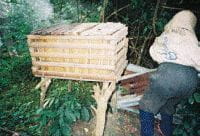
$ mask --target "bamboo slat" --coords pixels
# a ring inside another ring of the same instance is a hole
[[[33,60],[32,64],[36,66],[48,66],[52,67],[50,66],[57,67],[71,67],[82,68],[95,69],[99,69],[114,70],[115,68],[115,66],[109,65],[102,65],[86,64],[82,64],[70,63],[66,63],[62,62],[64,63],[52,62],[36,62],[38,61],[34,62]]]
[[[79,35],[82,33],[80,32],[86,31],[93,28],[99,24],[95,23],[88,23],[90,24],[86,23],[83,23],[79,25],[72,30],[68,31],[65,31],[64,34],[67,35]]]
[[[45,77],[54,78],[67,79],[78,80],[76,79],[87,81],[102,81],[102,78],[105,82],[105,80],[108,81],[115,81],[116,79],[116,78],[114,74],[107,75],[97,74],[96,75],[92,74],[80,74],[68,72],[62,72],[48,71],[36,70],[38,71],[33,71],[33,75],[34,74],[39,77],[42,77],[40,76]]]
[[[83,36],[103,36],[107,35],[105,36],[111,35],[118,31],[125,26],[120,23],[116,23],[114,26],[113,23],[102,23],[98,25],[92,29],[85,31],[80,34]]]
[[[115,50],[115,47],[111,45],[107,44],[108,45],[101,45],[95,44],[97,45],[93,44],[94,45],[90,44],[87,44],[83,45],[79,43],[80,44],[74,44],[76,45],[65,43],[60,43],[54,42],[56,43],[52,42],[54,43],[37,42],[32,42],[29,46],[29,47],[42,48],[61,48],[63,49],[74,48],[72,49],[76,48],[91,49],[104,49]]]
[[[100,54],[101,55],[90,54],[92,55],[85,54],[87,55],[83,54],[74,54],[58,53],[45,53],[41,52],[37,53],[38,52],[32,52],[31,55],[33,57],[41,57],[56,58],[75,58],[82,59],[80,58],[93,59],[107,59],[111,61],[114,61],[113,55],[105,55],[107,56]]]

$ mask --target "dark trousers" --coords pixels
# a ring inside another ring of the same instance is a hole
[[[145,92],[144,96],[143,97],[140,101],[140,109],[141,109],[148,112],[156,114],[159,112],[161,113],[172,114],[175,112],[175,105],[183,99],[188,97],[196,90],[199,85],[198,72],[192,67],[177,64],[173,63],[161,63],[158,68],[156,72],[152,73],[150,77],[150,83],[149,87]]]

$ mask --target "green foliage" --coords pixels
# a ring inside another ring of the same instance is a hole
[[[93,83],[81,82],[70,81],[62,80],[54,80],[51,86],[45,103],[46,107],[45,109],[38,109],[39,101],[39,90],[35,90],[33,89],[39,81],[34,78],[31,73],[31,63],[30,58],[28,54],[24,54],[24,56],[12,57],[2,57],[1,65],[0,70],[0,85],[1,89],[0,94],[0,126],[19,132],[24,135],[43,135],[47,129],[50,135],[58,134],[61,135],[70,135],[71,131],[71,126],[75,121],[79,120],[83,120],[88,121],[91,117],[90,105],[94,104],[94,101],[91,96],[91,92]],[[4,134],[2,131],[0,134]]]
[[[87,121],[91,118],[91,114],[90,107],[94,101],[91,96],[92,84],[92,83],[79,82],[63,81],[55,81],[52,86],[50,90],[50,95],[46,100],[44,109],[39,109],[37,112],[38,116],[39,116],[37,120],[39,123],[38,133],[42,134],[53,135],[60,135],[67,136],[71,135],[71,125],[77,121],[78,120],[83,120]]]
[[[35,122],[34,119],[34,114],[36,109],[37,109],[39,102],[39,91],[33,89],[39,80],[37,80],[32,76],[31,71],[31,63],[30,59],[29,54],[25,53],[23,55],[19,56],[12,57],[6,56],[0,56],[0,111],[0,127],[7,128],[24,134],[31,134],[34,132],[30,129]],[[7,134],[0,131],[0,135],[5,135]]]
[[[13,87],[11,86],[14,84],[26,83],[27,81],[25,80],[33,78],[32,77],[31,70],[31,63],[29,54],[23,54],[23,55],[19,57],[19,56],[12,57],[4,56],[0,57],[1,61],[0,62],[0,92],[8,90]]]
[[[60,0],[50,0],[53,5],[54,5],[55,17],[56,19],[57,17],[57,21],[64,21],[64,20],[68,22],[98,22],[99,20],[99,10],[96,9],[100,9],[100,4],[96,3],[90,3],[86,1],[76,0],[73,1],[69,0],[64,0],[66,1]]]
[[[173,134],[176,136],[195,136],[200,135],[200,116],[199,118],[200,110],[199,108],[200,104],[200,94],[199,90],[193,94],[188,100],[189,101],[183,101],[179,106],[177,110],[177,114],[181,117],[182,117],[182,121],[181,124],[176,125],[176,127]]]
[[[15,1],[11,1],[11,3],[7,10],[8,10],[7,16],[5,18],[4,16],[4,21],[0,22],[0,36],[3,42],[3,47],[1,48],[5,48],[8,50],[7,51],[11,52],[16,50],[18,52],[24,51],[24,46],[26,43],[26,36],[33,30],[39,27],[49,24],[48,20],[42,20],[38,12],[35,11],[38,9],[34,9],[29,1],[28,2],[24,0],[17,0],[14,2]],[[43,16],[44,18],[48,18],[44,15]]]

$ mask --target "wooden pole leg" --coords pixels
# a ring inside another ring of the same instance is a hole
[[[111,96],[111,98],[110,105],[113,113],[116,113],[117,111],[117,102],[119,94],[119,91],[114,91],[114,92]]]
[[[40,107],[43,108],[44,108],[44,103],[46,95],[46,93],[51,82],[51,79],[49,78],[42,78],[40,82],[41,83],[37,83],[39,84],[35,87],[35,89],[39,89],[40,88],[41,89],[40,96]]]
[[[100,88],[99,84],[98,84],[93,87],[94,91],[94,96],[93,96],[97,103],[97,108],[95,109],[96,115],[96,123],[95,136],[103,136],[104,129],[105,123],[105,119],[107,107],[108,101],[110,97],[115,89],[116,83],[114,82],[109,83],[105,82],[105,84],[104,82],[102,88]]]

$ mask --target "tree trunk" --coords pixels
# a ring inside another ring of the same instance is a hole
[[[96,113],[96,129],[95,136],[103,136],[105,123],[107,121],[105,121],[107,106],[107,102],[100,102],[102,103],[98,103],[100,104],[96,106],[98,106]]]
[[[97,103],[97,109],[95,109],[96,115],[96,125],[95,136],[103,136],[104,128],[105,124],[105,120],[107,107],[108,101],[110,97],[115,89],[115,84],[117,83],[113,82],[111,83],[105,82],[104,81],[102,88],[100,88],[99,84],[98,84],[93,87],[94,91],[94,96],[93,96]]]

